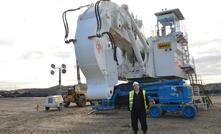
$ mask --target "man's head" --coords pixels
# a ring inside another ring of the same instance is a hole
[[[139,83],[135,81],[134,83],[133,81],[133,86],[135,91],[139,90]]]

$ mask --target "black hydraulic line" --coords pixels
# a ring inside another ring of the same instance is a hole
[[[116,55],[117,51],[117,46],[114,46],[114,56],[113,54],[114,58],[115,62],[116,60],[117,65],[119,65],[119,63]]]
[[[104,32],[103,34],[102,32],[102,36],[106,34],[107,34],[110,40],[112,47],[112,48],[114,51],[113,57],[115,61],[117,64],[118,65],[119,65],[118,60],[116,55],[117,49],[117,45],[116,47],[114,39],[111,33],[109,32]]]
[[[95,15],[97,23],[97,31],[98,33],[99,25],[100,25],[97,14],[97,3],[99,2],[96,2],[95,5]]]
[[[109,0],[100,0],[96,2],[95,7],[95,14],[97,22],[97,30],[96,37],[100,37],[106,34],[107,34],[110,40],[112,47],[112,48],[114,51],[113,57],[117,64],[118,65],[119,65],[118,60],[116,54],[117,50],[117,46],[115,44],[114,39],[111,33],[109,32],[104,32],[101,34],[99,33],[101,29],[102,25],[101,20],[99,9],[99,5],[101,1],[111,1]],[[69,12],[76,11],[76,10],[80,10],[82,8],[90,6],[90,4],[87,5],[81,6],[75,9],[71,9],[67,10],[64,12],[63,11],[62,17],[64,25],[65,31],[65,35],[64,40],[66,44],[67,42],[67,44],[71,42],[73,42],[73,43],[77,40],[71,39],[68,40],[69,30],[69,28],[66,15],[68,11]],[[92,37],[94,37],[93,35]],[[90,36],[89,38],[91,38]]]
[[[67,44],[71,42],[73,42],[74,44],[75,40],[73,39],[69,39],[68,41],[69,29],[69,28],[66,15],[68,11],[69,12],[76,11],[76,10],[80,10],[82,8],[91,6],[89,5],[91,4],[86,4],[88,5],[81,6],[75,9],[70,9],[63,12],[62,17],[65,30],[65,35],[64,40],[66,44],[67,42]]]
[[[102,26],[101,21],[99,9],[99,5],[101,1],[97,1],[95,5],[95,14],[97,22],[97,34],[96,32],[97,36],[100,36],[99,33],[101,29],[101,24]]]
[[[102,36],[100,34],[100,32],[102,25],[100,14],[99,10],[99,6],[100,2],[105,1],[111,1],[109,0],[100,0],[96,2],[95,5],[95,14],[97,22],[97,33],[96,33],[98,37]]]
[[[95,5],[95,15],[97,22],[97,29],[96,36],[99,37],[104,36],[102,35],[107,34],[110,40],[112,47],[112,48],[114,51],[113,57],[117,64],[118,65],[119,65],[118,60],[116,54],[117,50],[117,46],[115,44],[114,39],[111,33],[109,32],[103,32],[101,35],[100,32],[102,25],[100,14],[99,9],[99,5],[101,1],[111,1],[109,0],[100,0],[96,2]]]

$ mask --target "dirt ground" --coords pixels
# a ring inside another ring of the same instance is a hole
[[[106,112],[99,112],[95,114],[87,115],[91,111],[91,107],[89,105],[83,108],[79,108],[73,105],[69,108],[65,108],[64,110],[60,112],[56,110],[50,110],[49,112],[45,112],[43,107],[44,103],[44,98],[0,98],[0,134],[67,134],[131,134],[130,114],[127,110],[123,109],[119,109]],[[207,111],[200,111],[197,116],[193,119],[186,119],[182,118],[180,114],[167,114],[160,118],[147,118],[149,130],[148,129],[149,134],[221,134],[221,97],[213,97],[214,103],[215,101],[215,106]],[[40,110],[38,113],[36,110],[36,106],[38,103],[40,106]]]

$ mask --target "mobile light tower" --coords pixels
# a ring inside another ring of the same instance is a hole
[[[55,64],[51,64],[51,66],[52,70],[50,71],[51,75],[54,75],[56,70],[59,70],[59,93],[57,94],[61,95],[61,73],[65,74],[66,72],[66,65],[64,64],[61,65],[61,67],[56,67]]]

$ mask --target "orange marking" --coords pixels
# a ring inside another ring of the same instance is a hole
[[[103,48],[100,42],[98,40],[96,44],[96,48],[99,54],[100,53],[103,51]]]

